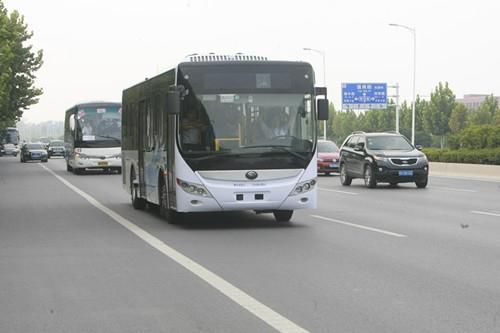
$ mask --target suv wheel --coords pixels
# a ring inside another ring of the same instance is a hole
[[[374,176],[372,167],[370,165],[366,165],[364,171],[364,178],[365,186],[369,188],[375,188],[377,184],[376,183],[375,176]]]
[[[418,189],[419,188],[425,188],[427,185],[428,181],[428,177],[426,177],[423,181],[419,181],[415,182],[415,183]]]
[[[352,177],[348,176],[347,173],[345,166],[345,164],[341,164],[340,167],[340,179],[341,183],[343,186],[347,186],[351,185],[352,179]]]

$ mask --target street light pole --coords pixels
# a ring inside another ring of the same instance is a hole
[[[326,68],[325,51],[320,50],[311,48],[303,48],[303,50],[308,51],[312,51],[318,53],[322,56],[323,68],[323,84],[325,88],[326,86]],[[326,140],[326,132],[327,122],[325,119],[324,124],[324,132],[323,139]]]
[[[416,74],[416,29],[405,25],[391,23],[388,25],[395,27],[399,27],[407,30],[411,32],[413,37],[413,72],[412,103],[412,136],[411,141],[414,146],[415,142],[415,96]]]
[[[399,103],[399,83],[394,84],[396,85],[389,86],[387,87],[394,88],[395,90],[395,95],[388,96],[390,97],[394,97],[395,99],[395,103],[396,121],[395,128],[397,133],[399,133],[400,132],[399,127],[400,110]]]

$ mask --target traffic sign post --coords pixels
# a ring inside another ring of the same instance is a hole
[[[342,109],[383,109],[387,108],[387,83],[342,83]]]

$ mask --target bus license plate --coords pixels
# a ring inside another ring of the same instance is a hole
[[[107,166],[108,164],[108,162],[106,161],[100,161],[99,163],[98,161],[98,166]]]
[[[399,172],[399,176],[413,176],[413,170],[400,170]]]

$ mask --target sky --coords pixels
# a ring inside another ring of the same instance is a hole
[[[95,100],[120,101],[123,89],[169,69],[192,53],[234,54],[238,52],[265,56],[273,60],[296,60],[310,62],[315,70],[317,86],[322,86],[325,73],[329,99],[338,109],[341,105],[341,82],[385,82],[389,85],[400,84],[400,100],[412,101],[413,47],[413,36],[410,31],[388,25],[394,23],[416,28],[416,94],[428,99],[439,82],[447,82],[459,99],[465,94],[478,93],[500,95],[500,2],[487,0],[466,1],[434,0],[407,1],[401,0],[359,0],[355,1],[319,0],[293,0],[283,1],[261,0],[244,1],[236,0],[20,0],[2,0],[8,11],[19,10],[34,35],[30,42],[35,50],[44,49],[44,65],[37,73],[36,86],[45,90],[39,102],[24,113],[22,121],[35,123],[50,120],[62,121],[65,110],[80,102]],[[311,48],[322,52],[305,51],[304,48]],[[388,94],[393,95],[395,90],[389,89]],[[323,53],[326,65],[323,69]]]

